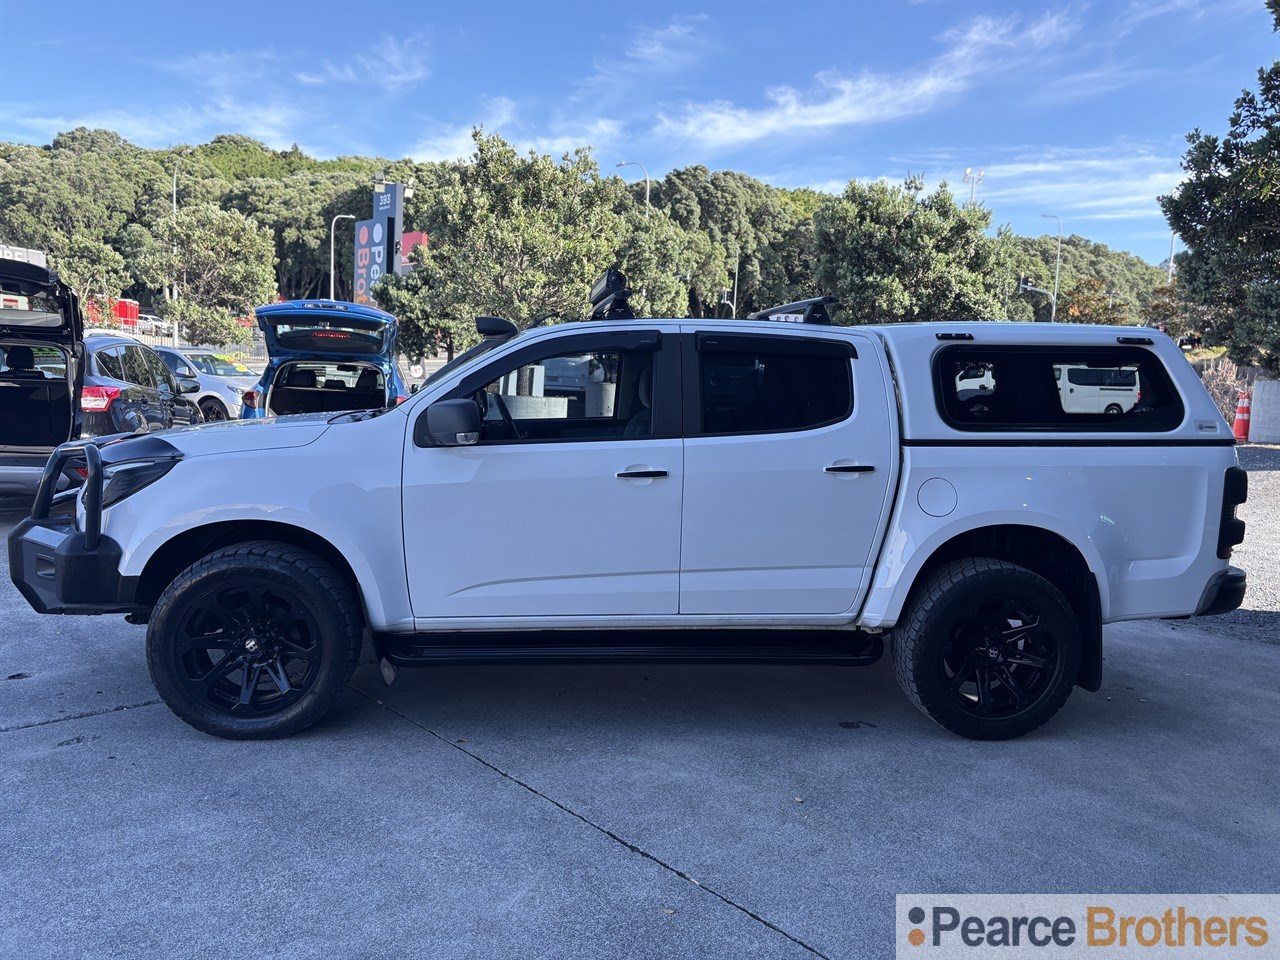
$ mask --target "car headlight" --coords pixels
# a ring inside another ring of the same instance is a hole
[[[108,507],[139,491],[164,476],[179,462],[177,458],[167,458],[155,460],[127,462],[106,467],[103,472],[103,507]]]

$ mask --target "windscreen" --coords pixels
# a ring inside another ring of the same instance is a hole
[[[187,357],[200,373],[213,376],[224,376],[231,377],[252,376],[252,372],[248,368],[231,357],[223,355],[208,353],[188,353]]]

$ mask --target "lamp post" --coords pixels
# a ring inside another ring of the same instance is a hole
[[[356,220],[357,216],[353,215],[338,214],[331,220],[330,293],[330,301],[335,300],[335,275],[336,271],[335,252],[336,224],[339,220],[346,219]]]
[[[971,190],[970,201],[970,206],[973,206],[975,202],[975,196],[976,186],[981,183],[985,175],[985,171],[980,171],[974,176],[971,166],[965,170],[962,182],[970,183]]]
[[[176,266],[177,249],[176,238],[177,225],[176,220],[178,211],[177,196],[177,185],[178,175],[181,159],[192,151],[189,147],[176,153],[172,182],[172,213],[174,220],[171,252]],[[175,317],[172,324],[172,343],[174,347],[178,346],[178,324]],[[177,300],[176,273],[170,285],[170,300]]]
[[[1052,305],[1051,322],[1056,322],[1056,311],[1061,260],[1062,224],[1061,218],[1055,215],[1041,214],[1042,218],[1048,218],[1055,219],[1058,224],[1058,233],[1057,252]]]
[[[623,161],[615,165],[620,168],[633,165],[639,167],[644,175],[645,179],[645,186],[646,220],[649,216],[650,208],[650,179],[646,169],[641,163],[633,161]]]

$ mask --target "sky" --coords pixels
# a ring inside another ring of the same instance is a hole
[[[1187,132],[1223,133],[1236,96],[1280,53],[1280,39],[1261,0],[1094,0],[1090,2],[644,2],[446,3],[270,2],[73,2],[0,0],[0,140],[42,144],[74,126],[107,127],[145,148],[204,142],[221,133],[245,133],[281,150],[296,144],[319,158],[353,154],[434,160],[468,155],[473,124],[527,148],[556,154],[590,145],[603,170],[642,180],[635,160],[656,180],[671,169],[695,164],[744,172],[775,185],[839,192],[849,180],[923,176],[929,189],[943,180],[967,200],[969,191],[1019,234],[1056,233],[1059,216],[1064,229],[1160,263],[1169,253],[1170,235],[1155,198],[1177,186]],[[964,183],[965,169],[983,173],[980,183]]]

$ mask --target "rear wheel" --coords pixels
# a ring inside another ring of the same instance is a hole
[[[354,591],[332,566],[308,550],[285,544],[260,540],[222,549],[189,566],[163,593],[152,612],[147,637],[147,660],[154,684],[167,705],[184,721],[204,732],[231,739],[262,739],[287,736],[314,724],[330,709],[358,663],[362,636],[362,615]]]
[[[228,419],[228,413],[227,409],[220,401],[210,398],[200,403],[199,408],[203,417],[206,422],[224,421]]]
[[[1105,408],[1105,414],[1110,415],[1119,415],[1123,413],[1123,409],[1120,405],[1112,403]]]
[[[893,636],[893,663],[898,680],[914,704],[943,727],[971,739],[996,740],[1018,737],[1042,725],[1062,707],[1074,686],[1080,663],[1080,631],[1073,612],[1058,588],[1029,570],[1004,561],[980,558],[954,561],[933,572],[915,594]]]

